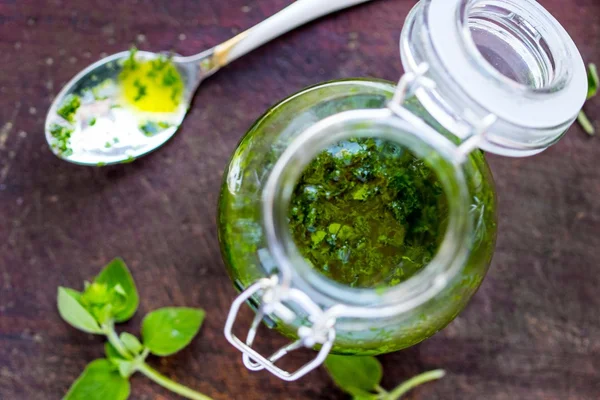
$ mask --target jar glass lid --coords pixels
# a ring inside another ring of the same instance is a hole
[[[497,118],[478,147],[495,153],[512,156],[535,154],[557,141],[574,121],[585,100],[587,84],[587,76],[581,56],[573,41],[555,18],[534,0],[424,0],[418,4],[408,18],[401,41],[402,58],[406,71],[414,71],[419,64],[425,63],[429,65],[428,77],[437,83],[435,89],[420,89],[415,93],[423,105],[441,124],[461,138],[469,137],[469,120],[480,119],[491,114]]]

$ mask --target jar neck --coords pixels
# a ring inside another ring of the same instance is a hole
[[[472,120],[480,120],[493,113],[498,119],[489,135],[486,150],[503,155],[516,156],[535,154],[559,140],[574,120],[585,99],[585,83],[579,75],[585,68],[576,47],[566,32],[554,18],[534,0],[421,0],[408,16],[401,38],[402,60],[406,71],[414,71],[419,64],[425,62],[430,66],[428,77],[437,83],[436,90],[421,90],[416,93],[423,106],[447,129],[461,139],[468,137],[472,130]]]
[[[456,147],[448,140],[406,110],[401,109],[402,116],[398,116],[388,109],[374,110],[355,110],[334,115],[319,122],[295,138],[278,160],[271,173],[263,193],[263,221],[269,249],[284,285],[301,289],[323,308],[341,304],[351,308],[353,317],[368,309],[364,317],[375,317],[372,307],[377,307],[379,312],[390,316],[410,310],[437,295],[462,268],[468,255],[471,230],[471,222],[468,216],[469,199],[466,181],[462,168],[452,161],[456,159]],[[436,175],[444,190],[448,204],[448,220],[443,240],[435,257],[419,272],[404,282],[386,289],[356,288],[333,281],[320,273],[308,264],[300,253],[292,237],[288,217],[289,207],[295,187],[305,167],[323,150],[341,141],[361,137],[377,138],[396,143],[427,163]]]

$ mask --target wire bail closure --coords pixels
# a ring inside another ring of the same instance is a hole
[[[371,309],[362,310],[338,304],[324,310],[304,292],[291,286],[293,272],[287,263],[283,263],[279,268],[278,274],[257,281],[241,293],[233,302],[226,321],[224,332],[226,339],[241,352],[244,365],[251,371],[259,371],[265,369],[284,381],[294,381],[302,377],[322,364],[332,349],[336,336],[335,322],[340,318],[368,318],[376,312]],[[261,355],[253,347],[260,323],[267,315],[288,324],[296,323],[301,326],[296,329],[297,340],[280,348],[268,357]],[[435,89],[436,83],[425,75],[430,67],[426,62],[414,67],[414,72],[405,73],[400,79],[394,95],[386,107],[399,119],[408,112],[420,119],[402,106],[406,99],[420,89]],[[491,114],[479,121],[473,113],[468,111],[466,121],[471,128],[472,134],[456,149],[454,163],[459,165],[465,162],[470,154],[484,140],[487,130],[496,122],[496,116]],[[320,346],[317,354],[312,360],[293,372],[286,371],[276,366],[276,362],[289,353],[302,348],[313,348]],[[233,333],[233,327],[243,304],[252,298],[258,300],[259,307],[249,329],[245,340],[241,339]],[[382,316],[390,316],[396,311],[391,308],[376,313]]]
[[[400,79],[393,97],[390,103],[387,106],[393,110],[394,107],[400,107],[405,100],[420,87],[432,90],[436,88],[436,82],[425,76],[430,66],[426,63],[421,63],[415,68],[414,72],[406,72]]]
[[[297,380],[322,364],[332,348],[336,335],[334,326],[336,319],[328,315],[302,291],[280,285],[278,276],[274,275],[269,278],[264,278],[252,285],[239,295],[233,303],[228,316],[224,331],[226,339],[235,347],[243,353],[243,363],[249,370],[256,371],[265,369],[282,380],[291,381]],[[300,307],[308,316],[308,321],[311,325],[301,325],[297,330],[297,340],[279,349],[267,358],[260,354],[252,348],[260,322],[266,315],[273,315],[288,323],[294,322],[298,315],[290,306]],[[247,335],[245,342],[233,334],[232,330],[241,306],[249,299],[257,294],[260,295],[261,302]],[[288,372],[278,367],[274,364],[290,352],[302,348],[312,348],[317,345],[321,347],[316,357],[294,372]]]
[[[434,90],[437,86],[435,81],[425,76],[429,69],[429,64],[425,62],[413,67],[414,72],[406,72],[400,79],[394,95],[392,99],[386,106],[399,117],[404,109],[402,105],[406,99],[420,89]],[[485,141],[486,135],[490,128],[497,120],[497,116],[493,114],[489,114],[481,120],[470,110],[465,110],[465,119],[467,123],[471,128],[471,134],[458,147],[457,158],[453,161],[457,164],[462,164],[467,160],[468,156],[471,152],[479,147],[481,143]]]

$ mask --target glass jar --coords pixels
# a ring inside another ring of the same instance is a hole
[[[233,155],[224,178],[219,206],[219,233],[223,257],[236,288],[243,292],[234,302],[224,330],[228,340],[244,353],[244,364],[251,370],[266,369],[285,380],[295,380],[320,364],[329,352],[361,355],[385,353],[409,347],[435,334],[457,316],[481,284],[492,258],[496,233],[495,192],[491,173],[480,149],[509,156],[523,156],[538,153],[559,139],[574,120],[585,100],[586,84],[585,68],[575,45],[556,20],[534,0],[422,0],[408,17],[401,39],[401,52],[406,73],[397,85],[384,81],[361,79],[333,81],[307,88],[272,107],[249,130]],[[447,222],[435,256],[422,270],[399,284],[387,287],[354,287],[336,282],[316,270],[301,254],[290,232],[289,211],[294,189],[305,168],[319,153],[344,140],[365,137],[388,141],[421,160],[436,174],[447,200]],[[252,347],[260,320],[294,341],[266,358]],[[315,358],[292,374],[274,364],[288,352],[303,347],[319,349]],[[246,301],[258,312],[245,341],[231,332],[241,305]]]

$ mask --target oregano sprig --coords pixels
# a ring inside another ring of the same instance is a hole
[[[374,357],[366,356],[345,356],[329,355],[325,362],[325,367],[332,379],[340,389],[351,395],[353,400],[396,400],[401,399],[404,394],[416,387],[424,383],[442,378],[446,373],[442,370],[435,370],[423,373],[412,378],[402,383],[392,390],[388,391],[382,388],[380,384],[383,374],[381,363]]]
[[[600,81],[597,68],[595,64],[589,64],[588,69],[588,87],[587,100],[589,100],[597,95],[598,93]],[[595,133],[595,128],[593,124],[589,119],[583,110],[581,110],[578,116],[578,121],[586,133],[592,137]]]
[[[142,323],[142,340],[127,332],[117,333],[115,329],[115,323],[124,322],[130,319],[135,313],[139,304],[139,296],[131,274],[123,260],[117,258],[108,264],[92,282],[85,282],[83,293],[69,288],[59,287],[57,299],[59,313],[64,320],[74,327],[85,332],[106,336],[105,353],[107,358],[91,361],[62,400],[126,400],[131,392],[129,379],[134,373],[139,372],[160,385],[184,397],[194,400],[211,400],[211,398],[176,382],[162,375],[147,364],[146,359],[149,355],[164,356],[171,355],[186,347],[199,331],[205,316],[204,310],[181,307],[171,307],[158,309],[146,315]]]

